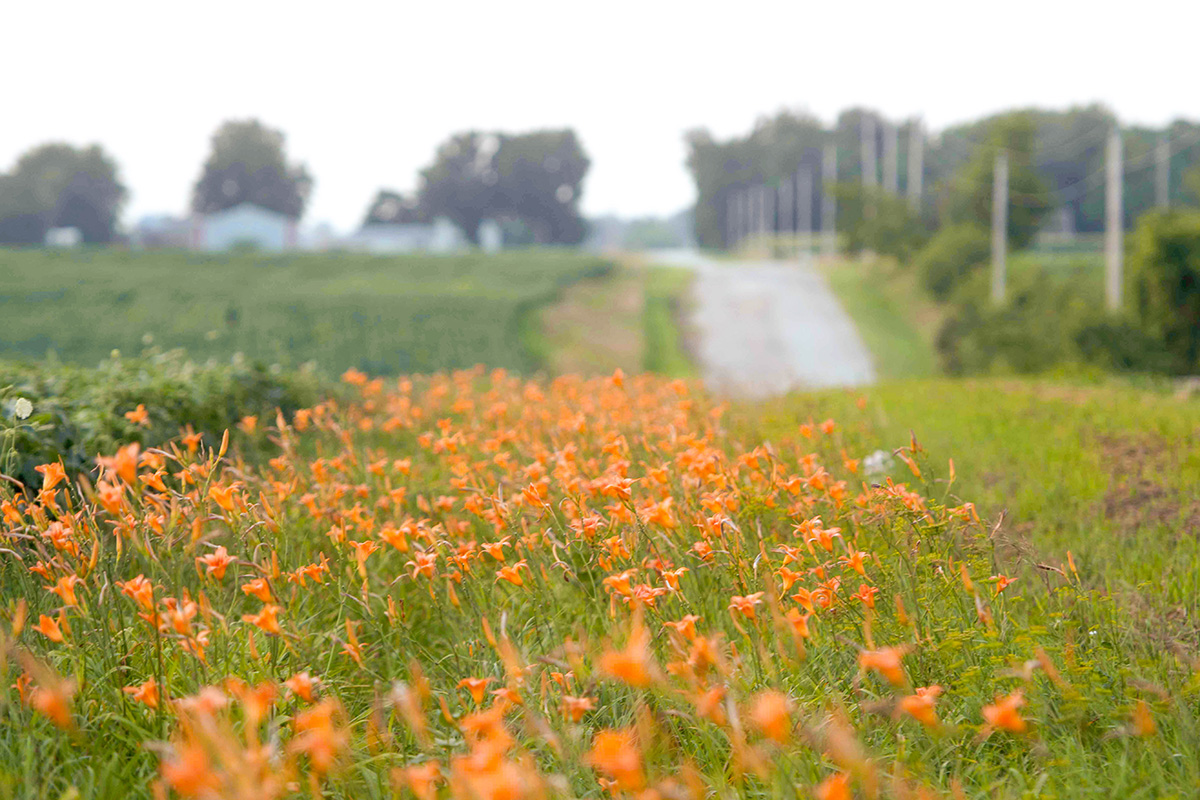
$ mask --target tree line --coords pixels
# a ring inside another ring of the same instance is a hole
[[[447,216],[473,241],[478,241],[480,223],[494,218],[518,239],[523,237],[532,243],[577,244],[587,231],[579,209],[583,181],[591,164],[573,129],[516,133],[470,131],[453,135],[438,147],[431,163],[421,171],[418,191],[410,196],[382,188],[367,208],[363,224],[424,222]],[[77,227],[85,243],[108,243],[116,238],[120,212],[129,195],[114,158],[98,145],[76,147],[62,142],[38,146],[21,155],[8,173],[0,173],[0,244],[42,244],[50,228]],[[304,164],[288,159],[285,134],[254,119],[225,121],[212,136],[209,154],[192,189],[191,211],[205,215],[249,202],[298,220],[306,209],[315,181]]]
[[[931,136],[919,130],[916,120],[889,122],[871,109],[855,108],[842,112],[832,127],[805,113],[783,112],[761,119],[748,134],[719,142],[704,128],[687,133],[688,165],[697,188],[696,233],[702,246],[727,247],[729,194],[751,186],[776,187],[804,168],[813,175],[814,213],[821,193],[840,184],[843,194],[862,194],[864,126],[876,136],[875,154],[882,154],[885,125],[896,127],[897,191],[901,197],[908,191],[910,139],[921,136],[922,216],[927,229],[964,218],[964,207],[989,201],[992,155],[1002,146],[1019,162],[1010,182],[1018,217],[1009,228],[1027,235],[1029,226],[1041,226],[1050,210],[1061,209],[1068,227],[1080,233],[1100,232],[1104,225],[1104,164],[1106,137],[1117,121],[1113,113],[1098,104],[1064,110],[1016,110],[953,126]],[[1156,205],[1155,150],[1164,134],[1170,143],[1169,198],[1173,205],[1199,202],[1200,124],[1179,120],[1161,129],[1135,126],[1122,128],[1126,170],[1123,204],[1127,225]],[[822,173],[823,150],[831,143],[837,150],[837,173],[831,177]],[[848,209],[838,207],[839,229]]]

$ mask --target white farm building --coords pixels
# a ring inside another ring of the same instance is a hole
[[[192,249],[207,251],[222,251],[243,247],[272,252],[277,252],[294,249],[297,245],[297,223],[295,219],[266,208],[247,202],[216,212],[193,217],[192,238]]]

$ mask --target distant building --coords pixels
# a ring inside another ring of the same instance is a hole
[[[185,218],[180,218],[167,215],[151,215],[140,218],[129,234],[130,246],[140,249],[185,249],[191,246],[192,238],[192,222]]]
[[[466,249],[469,245],[468,237],[448,218],[440,217],[428,224],[416,222],[396,223],[372,223],[365,225],[343,242],[349,249],[381,254],[418,252],[449,253]]]
[[[45,236],[44,243],[47,247],[68,248],[78,247],[83,241],[82,233],[78,227],[52,227],[47,230]]]
[[[273,252],[293,249],[298,245],[296,220],[283,214],[246,202],[217,212],[193,217],[191,248],[206,251],[221,251],[244,247]]]

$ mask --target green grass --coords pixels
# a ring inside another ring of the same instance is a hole
[[[878,375],[884,380],[927,377],[937,373],[937,359],[932,343],[932,332],[927,324],[923,330],[917,306],[922,300],[914,298],[917,288],[904,278],[896,275],[879,262],[843,261],[831,266],[824,271],[830,286],[856,325],[865,345],[872,354]]]
[[[644,368],[648,371],[672,377],[689,377],[695,374],[695,368],[686,351],[684,339],[682,316],[685,312],[686,299],[685,295],[694,274],[686,268],[646,267],[643,313],[644,343]]]
[[[1071,550],[1083,575],[1091,584],[1118,597],[1142,615],[1143,635],[1184,641],[1193,653],[1200,645],[1200,505],[1194,490],[1200,482],[1200,399],[1180,397],[1167,387],[1142,388],[1115,380],[1091,383],[994,379],[942,380],[885,384],[865,391],[869,401],[865,411],[856,408],[857,395],[842,392],[796,396],[768,406],[764,423],[753,410],[754,425],[765,425],[768,439],[792,433],[796,424],[814,415],[831,415],[844,424],[858,456],[867,448],[906,446],[911,432],[926,449],[940,479],[947,478],[949,458],[954,460],[957,478],[949,492],[979,505],[980,513],[994,522],[1004,516],[1001,534],[1011,542],[1026,580],[1039,583],[1048,576],[1035,565],[1041,560],[1058,565]]]
[[[611,269],[603,259],[564,251],[532,251],[485,255],[379,257],[353,254],[272,255],[204,255],[174,252],[137,253],[87,249],[78,251],[0,251],[0,357],[38,359],[51,352],[66,361],[93,366],[113,350],[136,355],[148,342],[165,349],[183,347],[193,359],[227,359],[238,351],[253,360],[292,366],[314,360],[329,372],[356,367],[379,375],[468,367],[477,363],[529,371],[545,363],[530,321],[537,308],[553,299],[564,285]]]

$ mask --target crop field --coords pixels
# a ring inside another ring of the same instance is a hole
[[[188,435],[159,450],[128,445],[104,455],[91,478],[77,482],[46,464],[41,490],[0,502],[6,523],[0,572],[1,796],[254,798],[313,797],[508,800],[549,797],[728,798],[1193,797],[1200,789],[1200,664],[1194,632],[1149,624],[1153,602],[1187,603],[1186,586],[1164,589],[1145,605],[1121,588],[1154,568],[1118,564],[1153,555],[1153,538],[1090,519],[1059,531],[1076,505],[1031,524],[1022,544],[995,516],[998,498],[1031,513],[1060,501],[1061,465],[1077,443],[1052,439],[1095,427],[1095,457],[1113,457],[1108,438],[1136,419],[1174,441],[1195,428],[1192,402],[1129,390],[1114,397],[1028,386],[996,400],[997,413],[1030,420],[1030,455],[1007,470],[982,401],[1004,387],[974,384],[956,400],[975,404],[943,423],[924,415],[957,399],[941,384],[898,384],[881,395],[837,392],[728,409],[686,382],[646,376],[530,380],[481,370],[382,381],[349,371],[344,395],[282,417],[244,420],[227,444]],[[1173,487],[1196,476],[1195,439],[1182,457],[1141,475]],[[1086,470],[1062,491],[1101,498],[1103,473]],[[1164,510],[1154,535],[1195,536]],[[1158,557],[1164,583],[1188,578]]]
[[[483,364],[527,371],[542,366],[528,343],[535,310],[555,298],[561,288],[584,277],[602,274],[611,267],[602,259],[563,251],[531,251],[489,255],[424,256],[306,255],[202,255],[173,252],[125,252],[87,249],[78,251],[0,251],[0,358],[40,359],[51,353],[65,361],[92,366],[115,350],[134,356],[150,346],[162,349],[184,348],[191,358],[227,360],[237,352],[255,361],[287,367],[313,361],[333,375],[353,366],[377,374],[423,373]]]

